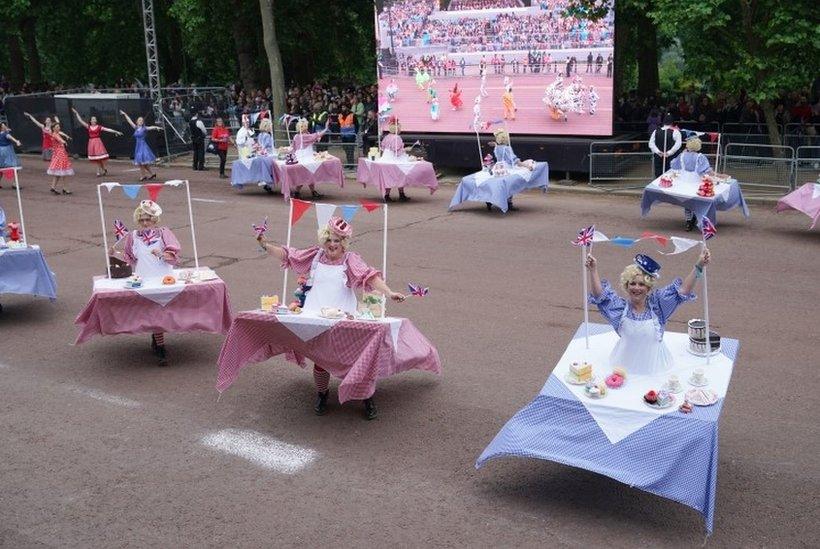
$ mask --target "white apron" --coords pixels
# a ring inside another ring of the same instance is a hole
[[[139,237],[135,234],[132,241],[133,242],[132,251],[137,260],[134,270],[134,274],[138,275],[145,280],[160,278],[173,274],[173,266],[153,254],[151,250],[155,250],[163,251],[163,244],[162,239],[158,234],[155,241],[149,246]]]
[[[335,307],[352,314],[357,311],[358,300],[352,288],[347,287],[346,263],[347,257],[341,265],[328,265],[319,262],[319,258],[324,252],[320,251],[314,259],[311,271],[310,282],[312,286],[306,295],[304,310],[310,312],[319,313],[323,307]]]
[[[610,356],[610,367],[623,366],[629,375],[657,376],[667,374],[673,367],[673,359],[671,353],[663,341],[663,337],[659,322],[654,312],[650,311],[653,318],[641,321],[631,319],[626,316],[629,305],[627,304],[622,315],[618,332],[620,337]]]

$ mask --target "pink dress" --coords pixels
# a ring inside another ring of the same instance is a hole
[[[368,292],[373,290],[371,282],[374,277],[381,276],[381,272],[368,266],[363,260],[360,255],[354,252],[347,252],[346,266],[347,286],[352,289],[360,288],[364,291]],[[282,269],[290,269],[300,275],[309,275],[314,258],[320,250],[319,245],[304,249],[298,249],[290,247],[283,247],[285,254],[281,264]],[[334,261],[329,261],[323,253],[319,261],[324,264],[331,265],[340,265],[345,263],[345,255]]]
[[[102,132],[102,126],[98,125],[88,125],[88,145],[87,149],[88,153],[88,159],[91,161],[96,161],[105,160],[109,158],[106,148],[104,146],[100,137]]]

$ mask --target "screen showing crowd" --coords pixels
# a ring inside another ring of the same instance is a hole
[[[467,133],[490,130],[493,126],[504,125],[513,133],[547,135],[610,135],[612,131],[612,106],[614,15],[611,0],[602,0],[605,15],[594,18],[579,10],[570,11],[571,0],[377,0],[377,36],[380,116],[398,116],[404,132]]]

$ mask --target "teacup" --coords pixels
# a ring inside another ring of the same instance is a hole
[[[681,388],[681,384],[679,379],[677,375],[670,375],[667,382],[667,387],[669,391],[675,393],[680,392]]]
[[[705,372],[703,368],[695,368],[692,375],[692,381],[697,384],[704,384],[706,380],[705,376]]]

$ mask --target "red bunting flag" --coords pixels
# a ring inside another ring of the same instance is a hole
[[[666,246],[669,242],[669,237],[652,233],[647,231],[644,231],[641,236],[641,239],[652,239],[662,246]]]
[[[371,202],[365,199],[360,199],[360,201],[362,205],[368,212],[372,212],[377,209],[378,209],[382,206],[381,205],[376,203]]]
[[[313,204],[312,202],[299,200],[300,199],[291,199],[293,204],[292,216],[290,222],[291,226],[295,225],[298,221],[304,214]]]
[[[156,202],[160,192],[164,186],[163,184],[153,184],[144,184],[148,192],[150,200]]]
[[[14,170],[12,169],[5,169],[3,170],[2,171],[2,177],[5,179],[9,180],[13,180],[14,178]]]

